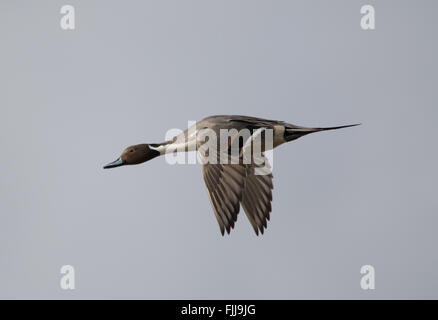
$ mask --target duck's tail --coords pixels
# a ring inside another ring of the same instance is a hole
[[[286,127],[284,135],[285,140],[288,141],[294,140],[300,137],[308,134],[311,133],[323,131],[334,130],[351,127],[360,125],[360,123],[356,124],[346,125],[341,126],[329,127],[325,127],[313,128],[296,126],[290,127]]]

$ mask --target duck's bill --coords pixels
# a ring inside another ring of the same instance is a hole
[[[106,169],[122,166],[125,164],[125,161],[120,158],[118,158],[118,159],[104,166],[103,168]]]

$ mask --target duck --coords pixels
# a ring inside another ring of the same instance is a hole
[[[294,125],[287,122],[240,115],[216,115],[207,117],[197,122],[170,140],[160,143],[147,143],[132,145],[126,148],[116,160],[107,164],[102,168],[107,169],[144,163],[162,155],[169,155],[184,152],[196,151],[201,161],[201,169],[210,202],[222,236],[229,234],[234,227],[241,207],[245,213],[257,236],[264,233],[272,210],[273,175],[269,161],[265,153],[285,143],[293,141],[311,133],[333,130],[357,126],[361,123],[331,127],[306,127]],[[222,137],[223,132],[227,133],[225,142],[217,142],[221,139],[212,139],[211,136]],[[253,149],[253,153],[244,152]],[[255,149],[260,150],[256,155]]]

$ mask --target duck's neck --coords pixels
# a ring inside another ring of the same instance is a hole
[[[155,151],[159,152],[160,155],[164,155],[166,153],[166,149],[167,143],[165,142],[157,144],[149,144],[149,148]]]
[[[149,147],[153,150],[159,152],[161,156],[162,155],[169,153],[181,152],[196,151],[196,139],[188,139],[188,142],[186,139],[182,138],[180,139],[176,139],[158,144],[150,144]]]

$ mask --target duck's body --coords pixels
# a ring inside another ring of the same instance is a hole
[[[263,152],[313,132],[349,127],[353,125],[325,128],[309,128],[293,125],[285,122],[245,116],[233,115],[219,115],[205,118],[183,132],[170,141],[157,144],[145,144],[127,147],[120,158],[103,168],[110,168],[128,164],[138,164],[163,154],[178,152],[197,151],[203,161],[202,172],[207,187],[210,200],[222,234],[229,233],[234,226],[241,204],[256,233],[263,233],[270,217],[273,186],[269,163],[264,156]],[[227,137],[225,149],[220,143],[223,132],[231,134]],[[249,158],[245,158],[244,154],[247,149],[254,149]],[[232,153],[232,146],[236,146],[237,154]],[[217,141],[211,138],[212,134],[218,137]],[[256,148],[261,153],[255,154]],[[233,161],[233,155],[237,160]]]
[[[275,140],[274,147],[286,142],[283,135],[285,126],[290,125],[285,123],[282,126],[281,122],[252,117],[235,115],[218,115],[205,118],[193,125],[171,140],[160,144],[152,145],[152,147],[162,155],[165,154],[174,152],[175,150],[196,151],[199,144],[199,139],[198,135],[201,130],[205,129],[209,129],[214,131],[219,138],[220,134],[220,130],[236,130],[239,132],[244,129],[247,129],[251,131],[261,128],[271,129],[274,130],[274,134]]]

